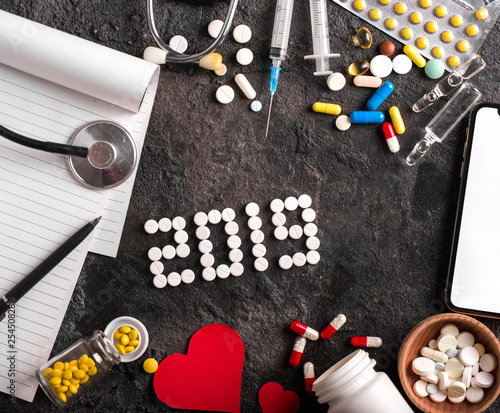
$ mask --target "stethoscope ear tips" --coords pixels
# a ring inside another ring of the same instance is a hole
[[[167,52],[159,48],[155,47],[148,47],[144,50],[143,59],[152,63],[159,64],[165,64],[166,60]]]

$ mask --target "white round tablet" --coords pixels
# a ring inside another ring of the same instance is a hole
[[[273,199],[275,200],[271,201],[270,206],[271,211],[275,213],[282,212],[284,208],[284,202],[280,199]]]
[[[432,374],[434,371],[435,365],[434,361],[425,357],[418,357],[413,360],[412,364],[412,368],[413,372],[419,376],[426,376]]]
[[[414,392],[418,397],[423,398],[428,396],[429,394],[426,389],[428,383],[423,380],[419,380],[414,383],[413,388]]]
[[[235,41],[242,44],[247,42],[251,39],[252,35],[252,33],[250,27],[246,25],[241,24],[241,25],[236,26],[234,30],[233,31],[233,37]]]
[[[266,255],[266,251],[267,251],[266,247],[262,244],[255,244],[252,249],[252,253],[256,258],[263,257]]]
[[[309,251],[306,255],[306,259],[309,264],[313,265],[317,264],[320,260],[320,254],[315,250],[311,250],[313,251]]]
[[[214,268],[212,267],[206,267],[208,268],[204,268],[202,272],[202,278],[206,281],[213,281],[216,277],[216,272]]]
[[[262,221],[260,217],[256,216],[253,216],[249,218],[248,223],[248,227],[252,230],[256,230],[260,229],[262,225]]]
[[[224,279],[228,278],[230,274],[230,269],[226,264],[222,264],[217,267],[216,272],[217,277]]]
[[[210,210],[208,214],[208,219],[211,224],[218,224],[221,220],[221,212],[217,210]]]
[[[210,229],[206,226],[199,226],[196,230],[196,237],[201,240],[207,240],[210,236]]]
[[[388,76],[392,72],[393,68],[393,64],[391,60],[388,56],[382,55],[376,55],[370,62],[369,68],[372,74],[377,77],[384,78]]]
[[[148,258],[152,261],[158,261],[161,259],[162,255],[162,251],[157,247],[152,247],[148,252]]]
[[[298,206],[298,199],[294,197],[290,196],[291,197],[287,197],[284,202],[285,209],[292,211],[296,210]]]
[[[188,46],[188,44],[187,39],[180,35],[176,35],[171,38],[169,42],[169,46],[174,50],[179,53],[183,53],[187,50]]]
[[[210,253],[204,253],[200,258],[200,264],[204,267],[212,267],[215,261],[215,260],[214,256]]]
[[[179,216],[180,217],[175,217],[172,221],[172,228],[175,230],[182,230],[185,228],[186,224],[186,222],[184,218]]]
[[[243,259],[243,252],[239,249],[238,248],[230,250],[229,255],[229,260],[234,263],[239,262]]]
[[[250,49],[246,48],[242,48],[237,52],[236,57],[237,62],[242,65],[249,65],[253,60],[253,53]]]
[[[288,255],[284,255],[279,258],[279,265],[281,268],[286,270],[291,268],[293,265],[293,258]]]
[[[301,267],[306,264],[307,260],[305,254],[298,252],[299,253],[295,253],[292,258],[294,266]]]
[[[497,360],[495,356],[489,353],[487,353],[480,357],[479,365],[482,371],[489,372],[491,372],[496,369],[497,365]]]
[[[469,346],[465,346],[460,352],[458,356],[459,356],[459,360],[467,367],[468,366],[472,366],[471,367],[479,362],[479,354],[476,348]]]
[[[490,373],[482,371],[475,376],[475,382],[479,387],[484,388],[488,388],[492,386],[494,381],[494,376]]]
[[[429,394],[430,399],[435,402],[438,403],[444,402],[447,398],[448,397],[446,393],[440,390],[432,394]]]
[[[455,397],[448,395],[448,399],[451,403],[456,404],[460,404],[465,400],[466,396],[464,393],[462,396]]]
[[[428,344],[428,347],[434,350],[435,349],[437,348],[437,340],[433,339],[431,339]]]
[[[411,69],[413,64],[410,58],[405,54],[401,54],[396,56],[395,56],[392,62],[394,72],[398,73],[399,74],[407,74]]]
[[[217,38],[224,24],[225,23],[221,20],[213,20],[208,26],[208,31],[209,35],[213,38]]]
[[[318,230],[318,228],[316,224],[312,223],[307,223],[304,227],[304,233],[307,237],[314,236],[317,234]]]
[[[182,230],[179,230],[175,232],[174,237],[174,241],[179,244],[185,244],[188,240],[188,234],[186,231]]]
[[[175,257],[176,255],[176,250],[174,246],[170,245],[166,245],[162,250],[162,254],[164,258],[169,260]]]
[[[473,404],[480,403],[484,398],[484,391],[482,388],[478,387],[469,387],[466,393],[466,397],[469,402]]]
[[[469,332],[464,331],[460,333],[457,337],[457,346],[459,349],[464,347],[473,346],[475,343],[475,337]]]
[[[199,247],[198,245],[199,250],[202,254],[209,253],[212,251],[213,247],[213,245],[211,241],[209,240],[202,240],[201,242],[200,240]]]
[[[272,222],[276,227],[281,226],[283,226],[286,222],[286,217],[282,212],[278,212],[278,213],[273,214],[272,218]]]
[[[306,247],[310,250],[316,250],[318,249],[320,245],[320,241],[317,237],[313,236],[314,237],[308,237],[308,239],[306,241]]]
[[[230,249],[235,249],[240,247],[242,242],[240,237],[236,235],[231,235],[227,240],[227,244]]]
[[[186,258],[190,253],[190,247],[186,244],[179,244],[176,248],[176,255],[181,258]]]
[[[301,226],[299,225],[292,225],[289,229],[289,237],[293,239],[297,239],[301,238],[303,234],[303,230]]]
[[[447,389],[450,383],[450,380],[448,375],[445,371],[441,371],[438,376],[438,383],[439,389],[444,391],[445,390]]]
[[[181,277],[179,273],[175,272],[171,272],[167,277],[167,282],[169,286],[175,287],[181,284]]]
[[[208,217],[206,213],[202,212],[199,212],[195,214],[193,219],[195,224],[198,226],[205,226],[208,222]]]
[[[224,229],[227,235],[234,235],[238,233],[239,229],[239,228],[238,224],[234,221],[230,221],[225,224]]]
[[[282,226],[277,226],[274,231],[274,234],[275,238],[279,240],[283,240],[287,238],[288,236],[288,230],[286,227]]]
[[[226,65],[222,63],[219,69],[215,70],[214,69],[214,73],[218,76],[224,76],[227,72],[227,67]]]
[[[342,73],[336,72],[331,74],[330,74],[328,78],[327,79],[327,84],[330,90],[336,91],[340,90],[344,87],[346,83],[346,79],[344,75]]]
[[[335,121],[335,125],[340,131],[344,131],[348,130],[351,126],[351,121],[348,115],[339,115]]]
[[[449,323],[443,326],[440,331],[440,335],[452,335],[455,337],[457,337],[458,336],[460,332],[458,328],[455,324]]]
[[[259,112],[262,108],[262,103],[260,101],[256,100],[254,100],[250,105],[251,110],[254,112]]]
[[[153,234],[157,232],[159,227],[158,228],[158,223],[154,220],[151,219],[145,222],[147,223],[144,224],[144,228],[147,233],[149,234]]]
[[[305,194],[303,194],[298,197],[298,201],[299,207],[303,208],[304,209],[309,208],[312,204],[312,199],[309,195]]]
[[[229,268],[230,268],[230,272],[232,276],[238,277],[242,275],[244,271],[244,268],[242,264],[240,263],[232,263]]]
[[[156,288],[164,288],[167,284],[167,278],[162,274],[157,274],[153,279],[153,283]]]
[[[188,269],[186,269],[181,272],[181,279],[183,283],[188,284],[192,283],[193,282],[195,278],[195,274],[192,270]]]
[[[252,202],[248,204],[247,204],[245,208],[245,211],[248,216],[252,217],[258,215],[260,210],[260,209],[257,203]]]
[[[154,275],[155,275],[163,273],[164,269],[164,265],[159,261],[155,261],[150,264],[150,272]]]
[[[216,93],[216,97],[217,101],[223,104],[229,104],[234,98],[234,91],[230,86],[226,85],[222,85],[217,89]]]
[[[316,218],[316,213],[313,209],[309,208],[307,208],[302,211],[301,216],[304,221],[310,223],[308,222],[313,222]]]
[[[168,218],[161,218],[159,222],[158,223],[159,230],[162,232],[168,232],[172,228],[172,224],[170,219]]]
[[[263,232],[260,230],[256,230],[251,232],[250,237],[251,241],[255,244],[259,244],[263,242],[265,237]]]
[[[263,257],[260,257],[255,260],[254,265],[255,269],[260,272],[267,270],[269,264],[268,263],[267,259]]]
[[[222,212],[221,214],[222,218],[225,222],[229,222],[234,220],[236,216],[236,215],[235,211],[231,208],[225,208]]]

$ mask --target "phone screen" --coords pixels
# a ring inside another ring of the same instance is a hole
[[[466,154],[463,167],[460,202],[457,217],[447,296],[452,308],[461,311],[500,317],[500,123],[499,106],[495,105],[486,106],[482,105],[474,111],[471,121]]]

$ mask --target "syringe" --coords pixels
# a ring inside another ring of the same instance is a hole
[[[316,59],[316,71],[313,73],[315,76],[328,75],[332,73],[329,64],[329,58],[334,57],[340,57],[338,53],[331,54],[330,51],[329,37],[326,0],[310,0],[311,26],[312,31],[313,51],[314,54],[305,56],[304,59]]]
[[[277,87],[282,62],[285,60],[288,44],[294,0],[277,0],[270,53],[270,57],[272,61],[270,85],[270,89],[271,97],[266,132],[266,139],[268,134],[273,97]]]

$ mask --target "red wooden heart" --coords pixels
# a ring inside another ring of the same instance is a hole
[[[299,398],[295,392],[291,391],[284,391],[284,388],[280,384],[273,382],[269,382],[262,386],[259,392],[259,402],[263,413],[295,413],[298,411],[300,404]]]
[[[211,324],[200,329],[191,338],[187,355],[181,354],[174,354],[168,357],[161,362],[154,376],[154,387],[158,398],[164,403],[171,407],[179,409],[211,411],[234,413],[240,413],[240,401],[241,385],[244,357],[244,344],[237,332],[229,327],[221,324]]]

